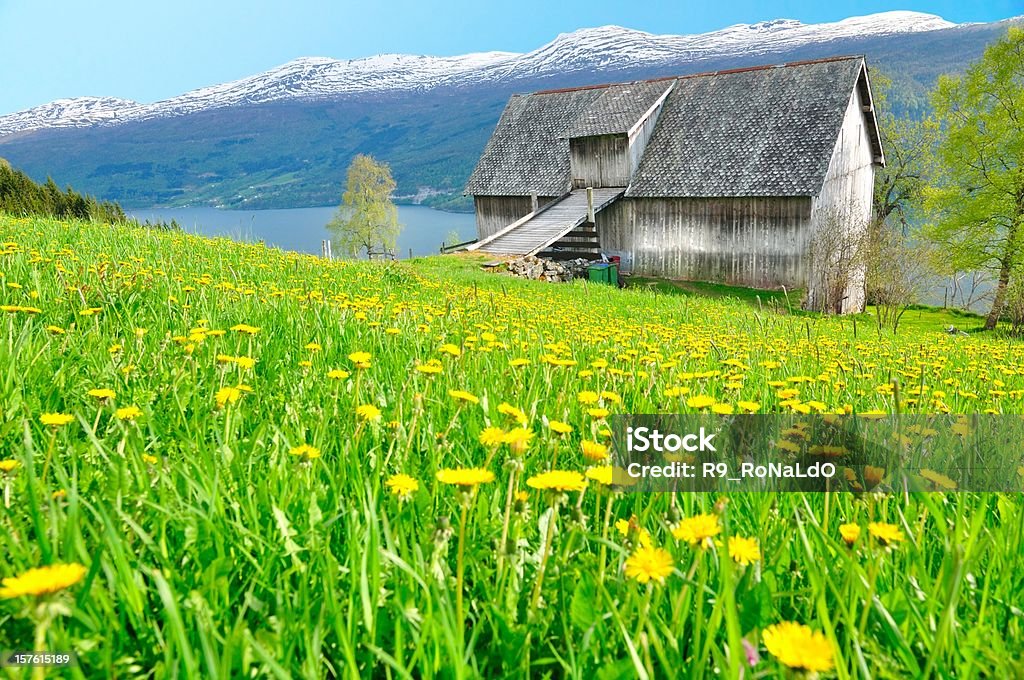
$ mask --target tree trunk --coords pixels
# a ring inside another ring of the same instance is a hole
[[[993,330],[996,326],[1005,304],[1005,298],[1011,274],[1017,262],[1017,239],[1019,227],[1024,226],[1024,189],[1019,189],[1016,196],[1016,212],[1007,233],[1007,245],[1000,263],[1000,273],[992,307],[985,323],[985,330]]]
[[[1005,297],[1007,288],[1009,283],[1011,268],[1009,262],[1004,259],[1001,265],[998,281],[991,309],[988,315],[984,326],[985,330],[993,330],[996,326],[1005,304]]]

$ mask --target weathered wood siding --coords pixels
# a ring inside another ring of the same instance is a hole
[[[474,202],[476,218],[478,239],[486,238],[531,212],[531,198],[527,196],[474,196]],[[538,206],[541,207],[558,197],[542,196],[538,198]]]
[[[634,273],[665,277],[719,282],[753,287],[802,286],[806,282],[805,253],[810,229],[811,203],[810,198],[720,198],[622,199],[597,215],[597,229],[603,253],[621,256],[623,269]]]
[[[628,152],[629,143],[626,134],[615,134],[572,138],[570,142],[570,165],[573,188],[591,187],[595,188],[624,187],[628,185],[631,175]]]
[[[816,233],[827,221],[839,219],[846,223],[848,229],[861,232],[866,229],[871,216],[875,165],[871,141],[862,107],[868,103],[862,99],[859,88],[855,88],[844,117],[844,122],[834,148],[820,195],[812,199],[811,218],[812,233]],[[864,306],[864,271],[862,267],[854,272],[841,311],[846,313],[863,311]],[[813,297],[815,289],[816,272],[810,272],[811,282],[809,293]]]

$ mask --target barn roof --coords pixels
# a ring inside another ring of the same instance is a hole
[[[569,137],[624,133],[671,87],[626,196],[647,197],[812,196],[819,193],[854,87],[871,101],[863,57],[841,57],[828,59],[639,82],[550,91],[512,97],[466,186],[466,193],[477,195],[562,195],[570,188]],[[876,157],[882,157],[873,110],[865,113]]]
[[[526,95],[512,95],[467,185],[466,193],[493,195],[528,195],[532,192],[546,196],[560,196],[568,190],[570,170],[569,151],[567,132],[578,116],[603,93],[603,88],[586,88],[557,93],[552,96]]]
[[[603,88],[600,95],[590,104],[578,114],[567,132],[568,138],[621,133],[627,133],[631,128],[657,101],[671,85],[671,81],[658,80],[622,84]]]

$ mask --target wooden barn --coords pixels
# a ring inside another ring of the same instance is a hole
[[[620,256],[624,272],[765,288],[806,288],[812,301],[822,284],[821,257],[808,256],[816,235],[840,222],[846,231],[865,229],[870,216],[875,167],[884,162],[864,58],[838,57],[820,60],[663,79],[539,92],[511,97],[465,189],[474,199],[479,240],[469,248],[495,254],[536,254],[558,258],[604,254]],[[862,268],[845,279],[847,288],[833,311],[861,311],[864,301]]]

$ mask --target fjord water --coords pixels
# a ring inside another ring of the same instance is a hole
[[[319,254],[322,240],[329,236],[325,227],[337,210],[330,207],[263,210],[226,210],[204,207],[194,208],[146,208],[129,211],[131,216],[141,221],[175,221],[188,232],[211,236],[221,236],[244,241],[264,241],[269,245],[292,251]],[[410,248],[414,256],[427,255],[437,253],[442,242],[450,240],[450,232],[456,232],[462,242],[476,237],[474,214],[444,212],[421,206],[398,206],[398,217],[403,229],[398,239],[397,254],[400,258],[408,257]]]

